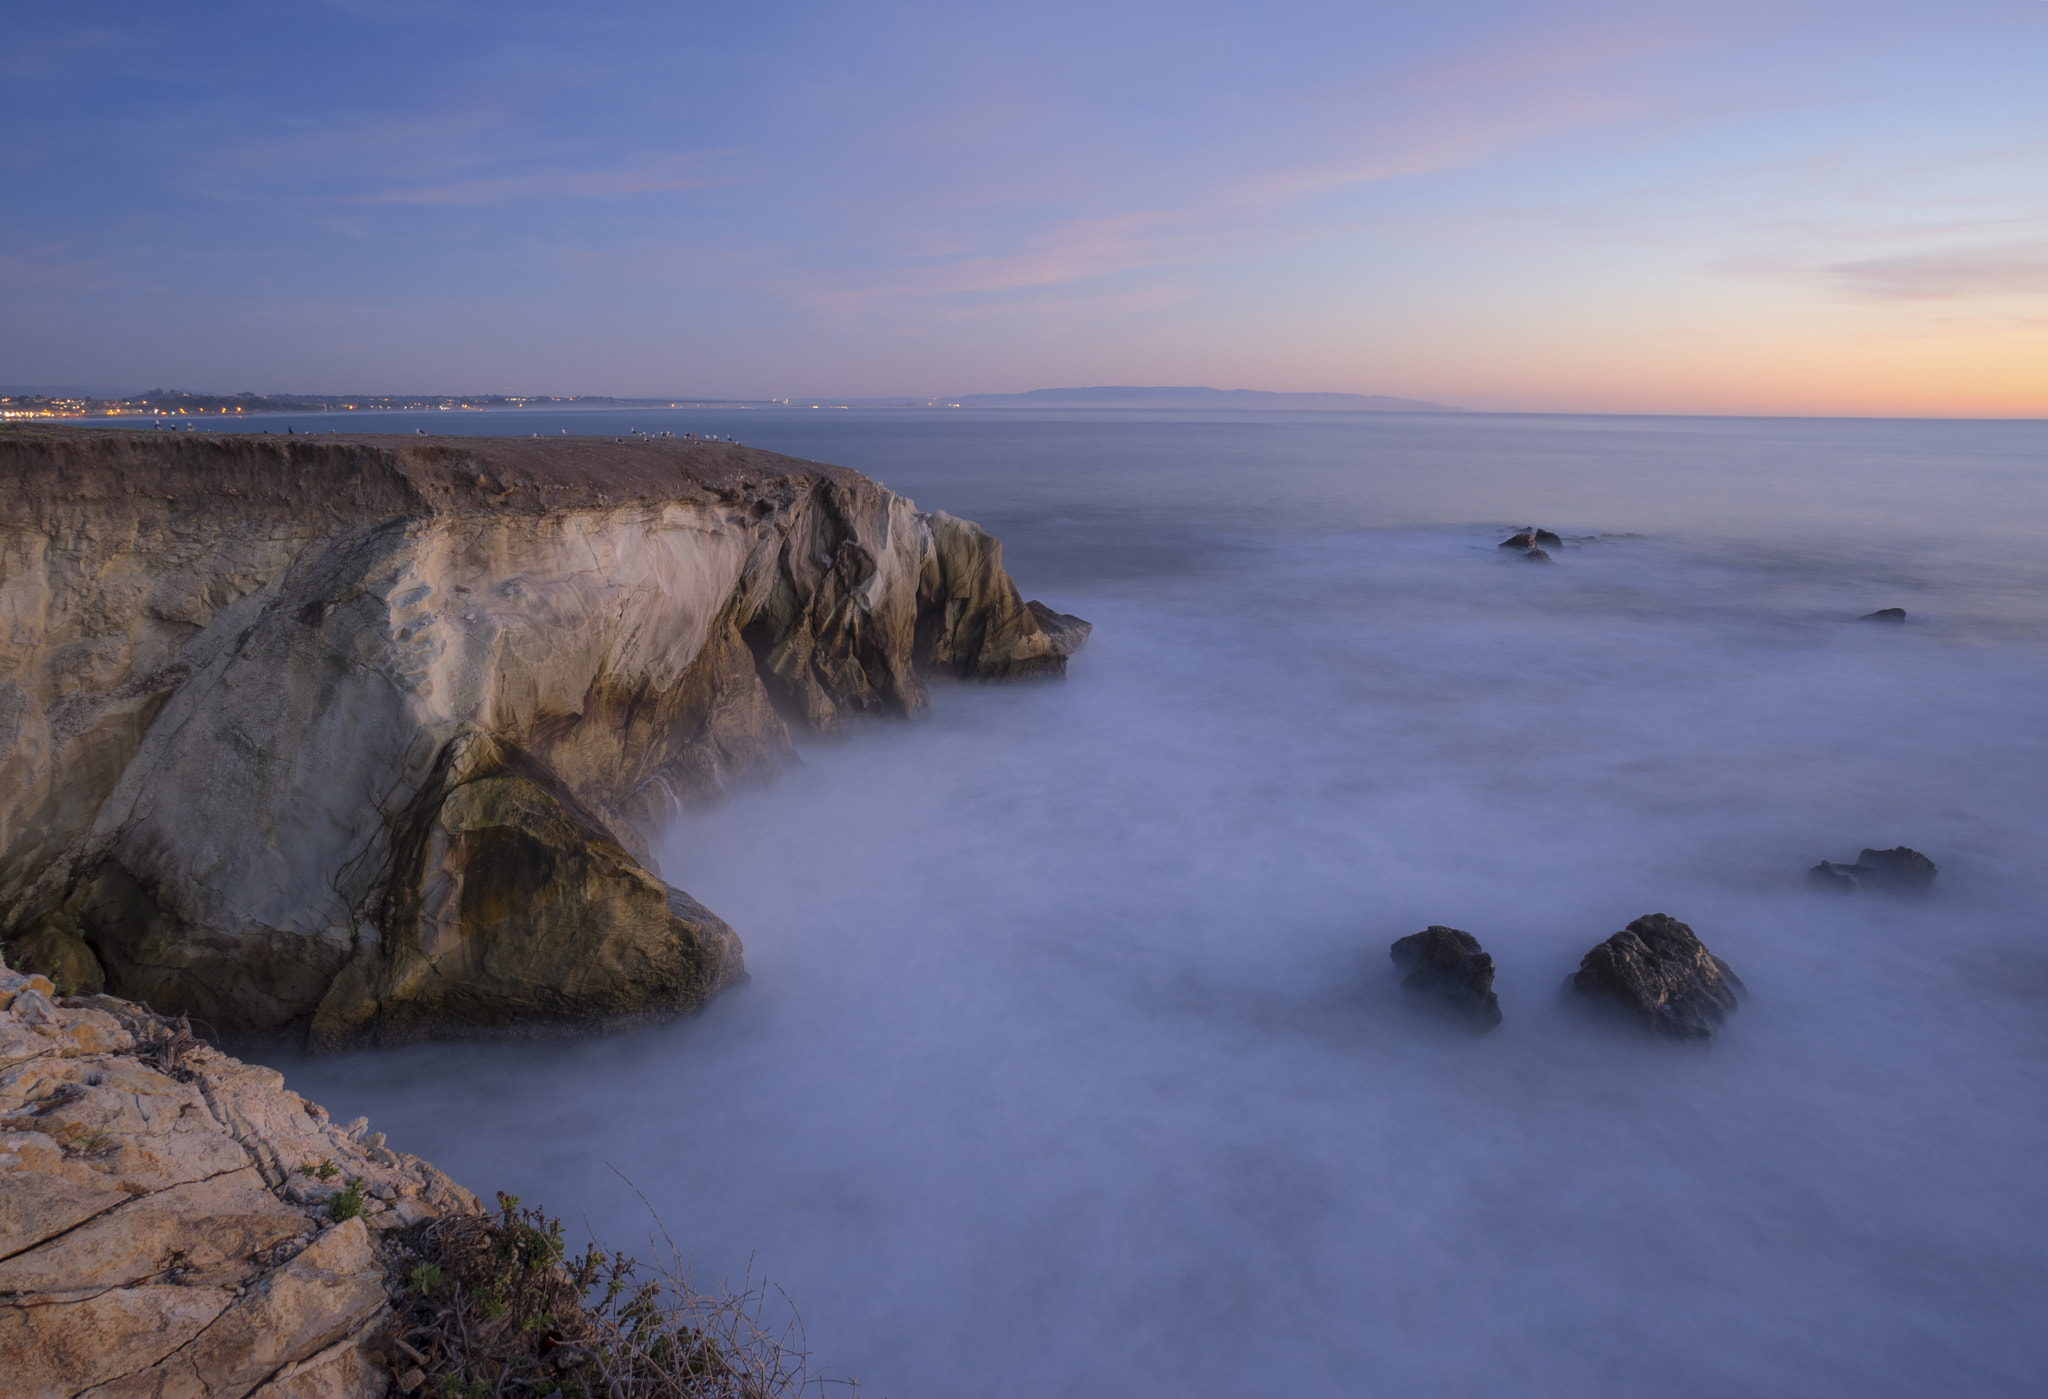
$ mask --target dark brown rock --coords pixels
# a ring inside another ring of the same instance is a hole
[[[1858,619],[1860,621],[1894,625],[1901,625],[1908,619],[1905,609],[1894,607],[1879,610],[1869,614],[1865,614]]]
[[[1622,1006],[1656,1034],[1676,1040],[1706,1041],[1715,1026],[1735,1009],[1742,984],[1725,962],[1710,953],[1686,924],[1660,913],[1639,918],[1589,952],[1566,986],[1586,996]]]
[[[1431,1011],[1457,1019],[1482,1034],[1498,1026],[1503,1018],[1492,985],[1495,969],[1493,960],[1470,933],[1434,924],[1422,932],[1398,939],[1391,945],[1390,955],[1396,967],[1406,972],[1401,989],[1411,1001]]]
[[[1923,895],[1931,892],[1938,872],[1934,862],[1919,852],[1900,846],[1888,850],[1864,849],[1854,865],[1823,861],[1808,871],[1808,878],[1814,887],[1838,894],[1865,891],[1898,894]]]
[[[1859,887],[1855,867],[1823,860],[1808,871],[1808,881],[1814,888],[1823,892],[1846,895],[1856,893]]]

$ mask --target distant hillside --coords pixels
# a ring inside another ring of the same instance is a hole
[[[1205,387],[1160,387],[1104,386],[1098,387],[1043,389],[1013,394],[966,395],[949,401],[980,406],[1146,408],[1179,407],[1376,412],[1462,412],[1451,405],[1395,397],[1341,393],[1290,393],[1240,389],[1222,390]]]

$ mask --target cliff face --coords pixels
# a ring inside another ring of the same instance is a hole
[[[6,1393],[29,1399],[197,1394],[275,1399],[372,1399],[389,1391],[387,1328],[394,1286],[379,1241],[387,1231],[479,1208],[473,1196],[425,1162],[388,1149],[362,1120],[340,1127],[319,1107],[286,1090],[278,1073],[238,1062],[193,1039],[181,1026],[114,998],[54,999],[47,979],[17,975],[0,962],[0,1372]]]
[[[828,730],[861,713],[907,715],[927,703],[921,672],[988,678],[1058,673],[1088,625],[1019,598],[991,538],[970,523],[926,513],[853,472],[721,444],[589,440],[189,437],[77,432],[0,436],[0,929],[18,957],[85,992],[103,989],[232,1028],[305,1027],[322,1047],[474,1025],[688,1008],[744,972],[733,930],[649,869],[640,829],[789,754],[788,720]]]

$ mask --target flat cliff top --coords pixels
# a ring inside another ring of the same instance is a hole
[[[38,426],[0,428],[0,518],[20,519],[56,502],[144,497],[194,504],[195,497],[355,516],[481,511],[526,513],[707,495],[728,499],[800,490],[822,480],[855,486],[866,481],[856,471],[724,442],[606,436],[480,437],[323,433],[312,434],[171,432]]]

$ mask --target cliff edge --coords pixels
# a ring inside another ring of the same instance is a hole
[[[916,506],[852,471],[726,444],[668,440],[214,436],[47,430],[0,433],[0,932],[13,958],[69,991],[108,991],[230,1030],[299,1031],[319,1049],[500,1025],[688,1010],[744,974],[740,939],[715,914],[657,877],[640,833],[697,799],[788,758],[790,723],[828,731],[861,714],[908,715],[927,705],[926,674],[990,679],[1058,674],[1089,625],[1022,598],[1002,566],[1000,544],[973,524]]]
[[[285,1399],[369,1399],[391,1388],[391,1316],[405,1300],[380,1240],[387,1231],[480,1211],[475,1198],[428,1164],[387,1148],[363,1121],[334,1125],[324,1110],[285,1090],[277,1072],[235,1060],[195,1040],[184,1026],[107,996],[60,1000],[48,980],[11,972],[0,962],[0,1369],[6,1393],[28,1399],[124,1399],[177,1394]]]

